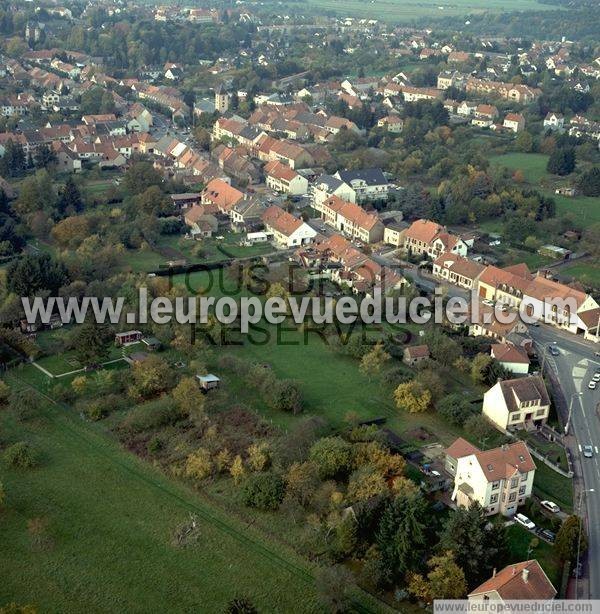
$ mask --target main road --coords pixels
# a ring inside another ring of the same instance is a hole
[[[577,444],[572,450],[576,473],[582,479],[582,489],[595,491],[583,493],[583,503],[586,507],[589,544],[587,556],[589,581],[590,599],[600,599],[600,419],[598,411],[600,400],[600,383],[596,390],[589,390],[588,384],[596,370],[600,365],[600,360],[595,355],[598,345],[544,324],[537,327],[529,327],[529,334],[537,344],[539,357],[556,375],[567,406],[572,408],[569,434],[575,437]],[[593,458],[585,458],[581,452],[584,445],[591,445],[594,453]],[[554,342],[561,355],[552,357],[548,349]],[[575,497],[575,513],[577,513],[581,494]]]

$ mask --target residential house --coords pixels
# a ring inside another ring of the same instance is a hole
[[[498,382],[484,394],[483,413],[490,421],[502,431],[513,430],[531,430],[539,427],[547,422],[550,408],[550,399],[543,380],[540,376],[529,376],[510,380],[502,380]]]
[[[323,203],[321,211],[321,217],[326,223],[347,236],[361,241],[368,244],[378,242],[383,239],[384,227],[376,212],[368,212],[358,205],[350,202],[345,201],[336,196],[332,196]]]
[[[264,170],[267,186],[276,191],[292,195],[299,195],[306,194],[308,190],[308,180],[287,165],[279,161],[275,160],[265,164]]]
[[[288,248],[311,243],[316,236],[317,232],[302,220],[293,216],[293,215],[274,205],[267,208],[262,215],[262,219],[267,233],[272,235],[275,242],[279,247]]]
[[[522,505],[531,496],[536,466],[525,443],[520,441],[489,450],[483,451],[460,437],[446,450],[446,468],[454,478],[454,486],[451,498],[460,507],[469,507],[476,501],[483,509],[487,516],[499,513],[505,516],[513,516],[517,511],[518,506]]]
[[[194,192],[195,193],[189,192],[191,193],[183,193],[171,194],[170,197],[171,202],[174,208],[178,210],[182,210],[187,209],[200,204],[201,200],[201,194]]]
[[[367,201],[384,201],[388,199],[389,182],[385,177],[381,168],[370,168],[368,169],[338,171],[334,176],[350,186],[354,191],[356,195],[356,202],[360,203]]]
[[[201,204],[215,204],[220,213],[229,215],[232,208],[239,202],[244,199],[244,193],[233,187],[222,179],[217,178],[210,181],[202,193],[201,200]]]
[[[544,128],[547,128],[551,130],[564,130],[564,117],[562,114],[553,112],[548,112],[544,119],[543,124]]]
[[[404,349],[403,356],[403,362],[410,366],[414,366],[430,358],[430,354],[429,349],[427,345],[416,345],[414,346],[409,346]]]
[[[410,86],[404,86],[402,89],[402,94],[405,102],[413,102],[421,100],[428,100],[432,101],[441,99],[443,95],[443,91],[435,88],[422,88]]]
[[[503,127],[516,133],[523,131],[525,127],[525,119],[523,115],[516,113],[508,113],[505,117],[503,123]]]
[[[481,127],[490,127],[494,122],[494,120],[499,116],[498,109],[493,105],[481,104],[476,107],[475,112],[475,116],[471,122],[474,125]]]
[[[433,275],[438,278],[453,284],[469,290],[475,288],[476,282],[479,276],[484,270],[485,266],[474,261],[451,252],[444,252],[433,262]]]
[[[498,572],[494,571],[493,576],[471,591],[468,595],[469,602],[488,601],[501,602],[519,600],[526,600],[539,603],[552,600],[556,597],[557,591],[536,559],[510,564]]]
[[[524,375],[529,372],[530,360],[526,351],[522,348],[512,344],[503,343],[499,344],[493,344],[490,351],[491,357],[495,359],[502,367],[511,373],[517,375]]]
[[[218,223],[216,218],[206,212],[206,208],[201,205],[192,205],[190,208],[186,209],[183,215],[184,222],[189,229],[191,236],[195,239],[209,238],[218,227]]]
[[[447,232],[446,228],[430,220],[421,219],[412,223],[411,226],[404,231],[404,249],[411,254],[428,256],[435,259],[441,254],[447,252],[453,253],[462,256],[466,256],[468,249],[467,244],[459,237]]]
[[[322,212],[323,203],[332,196],[337,196],[343,200],[349,202],[356,203],[356,193],[353,188],[340,179],[334,176],[324,174],[319,177],[311,187],[312,202],[313,206],[317,211]]]
[[[377,126],[380,128],[385,128],[388,132],[397,133],[401,133],[403,129],[404,121],[399,116],[391,114],[378,120]]]

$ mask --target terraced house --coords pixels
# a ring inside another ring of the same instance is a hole
[[[347,236],[361,241],[365,243],[374,243],[382,240],[384,232],[384,227],[376,212],[367,212],[363,208],[356,204],[345,201],[336,196],[332,196],[323,203],[321,214],[322,218],[326,223]]]
[[[412,254],[429,256],[431,258],[437,258],[443,253],[451,253],[463,256],[467,256],[468,246],[460,237],[447,232],[446,228],[430,220],[421,219],[416,221],[408,228],[404,232],[404,239],[403,246],[406,251]]]

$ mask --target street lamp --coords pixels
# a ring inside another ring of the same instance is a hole
[[[584,493],[592,493],[596,491],[593,487],[589,489],[582,489],[580,492],[577,510],[577,514],[579,521],[578,541],[577,548],[577,554],[575,570],[576,570],[575,597],[578,598],[578,584],[580,573],[581,573],[579,565],[580,557],[580,551],[582,531],[583,523],[583,519],[581,516],[581,507]]]
[[[571,420],[573,404],[575,397],[581,397],[583,393],[581,391],[579,392],[573,393],[571,396],[569,407],[568,415],[564,430],[565,435],[569,434],[568,433]]]

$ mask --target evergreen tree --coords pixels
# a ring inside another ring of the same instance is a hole
[[[569,147],[567,148],[557,148],[551,155],[547,164],[547,171],[550,173],[563,176],[571,173],[575,168],[576,161],[574,148]]]
[[[59,197],[57,205],[60,216],[70,215],[74,215],[83,209],[83,203],[80,192],[73,179],[69,177],[66,182],[64,187]]]

